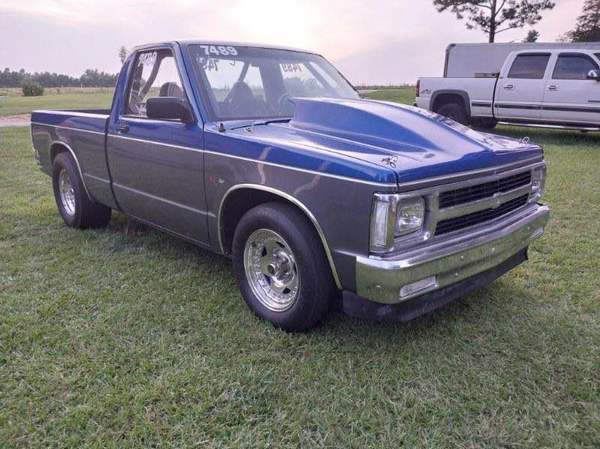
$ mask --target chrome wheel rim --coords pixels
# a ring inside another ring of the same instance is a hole
[[[59,174],[59,191],[61,203],[64,210],[67,214],[71,216],[75,214],[75,210],[76,206],[74,189],[69,176],[66,170],[62,169]]]
[[[280,312],[287,310],[293,306],[297,299],[300,285],[300,279],[294,255],[290,247],[284,239],[274,231],[266,229],[258,229],[251,234],[246,242],[244,252],[244,267],[247,280],[254,294],[262,304],[271,311]]]

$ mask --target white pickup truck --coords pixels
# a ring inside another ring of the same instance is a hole
[[[486,53],[476,55],[463,51],[461,56],[465,62],[462,67],[470,66],[469,71],[455,69],[448,77],[448,53],[446,60],[445,78],[420,78],[417,84],[416,105],[451,118],[461,123],[486,128],[493,128],[498,122],[534,126],[574,128],[586,131],[600,131],[600,43],[586,48],[557,44],[559,48],[540,48],[535,46],[515,51],[505,52],[499,72],[494,72],[490,60],[499,51],[488,51],[489,58],[485,60]],[[511,49],[506,47],[498,47],[506,51]],[[478,63],[482,71],[476,70]],[[458,61],[452,61],[455,67]]]

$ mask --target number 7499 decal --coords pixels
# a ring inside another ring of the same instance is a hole
[[[204,45],[200,45],[201,48],[203,48],[206,56],[212,56],[210,55],[221,56],[235,56],[239,54],[236,48],[232,46],[226,46]]]

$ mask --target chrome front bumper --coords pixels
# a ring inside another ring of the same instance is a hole
[[[527,247],[533,241],[542,235],[549,216],[549,210],[547,206],[535,204],[486,229],[412,250],[394,258],[356,257],[356,283],[358,296],[383,304],[396,304],[445,287],[488,270],[500,264]],[[401,296],[400,291],[404,286],[407,293]],[[425,280],[421,285],[415,283]]]

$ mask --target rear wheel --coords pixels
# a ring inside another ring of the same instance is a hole
[[[443,104],[436,112],[441,115],[445,116],[454,120],[455,121],[464,125],[468,125],[469,119],[467,112],[463,104],[452,102]]]
[[[313,327],[325,318],[336,292],[330,269],[320,241],[313,227],[299,211],[291,206],[279,203],[268,203],[253,208],[242,217],[235,231],[232,248],[234,269],[243,298],[252,311],[260,317],[272,322],[275,326],[288,331],[302,331]]]
[[[75,161],[69,153],[64,152],[58,154],[53,161],[53,171],[52,175],[54,195],[60,215],[68,226],[78,228],[99,228],[108,226],[111,216],[111,209],[90,200],[86,192],[79,174]]]

